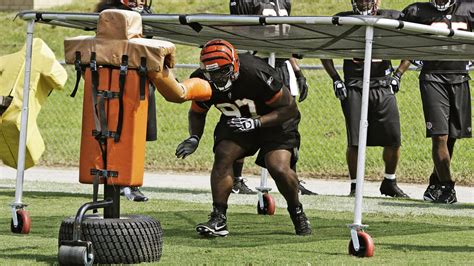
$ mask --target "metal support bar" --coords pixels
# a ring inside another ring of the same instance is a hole
[[[354,218],[354,225],[361,225],[362,221],[362,210],[363,188],[365,170],[366,148],[367,137],[368,121],[367,119],[368,115],[370,81],[370,77],[372,57],[372,46],[374,31],[374,27],[370,25],[366,27],[366,34],[365,53],[364,62],[363,85],[362,95],[361,114],[359,129],[358,156],[357,164],[356,187],[355,199]]]
[[[360,247],[360,245],[358,237],[358,231],[355,229],[351,229],[351,237],[353,245],[353,247],[356,252],[359,251]]]
[[[267,184],[267,180],[268,172],[266,168],[261,168],[261,175],[260,186],[255,188],[258,192],[258,199],[260,208],[263,210],[265,205],[264,206],[264,201],[263,194],[271,190],[271,188],[268,188]]]
[[[105,200],[103,201],[84,203],[78,210],[75,218],[73,232],[73,241],[76,241],[81,240],[81,234],[82,228],[81,230],[83,218],[86,212],[91,209],[104,208],[105,208],[114,204],[115,203],[110,200]]]
[[[32,54],[33,36],[35,20],[29,20],[27,26],[26,46],[25,67],[24,79],[23,96],[21,119],[20,132],[19,145],[18,150],[17,173],[16,180],[15,197],[15,201],[11,204],[14,224],[14,226],[18,226],[18,222],[16,218],[16,210],[25,206],[22,202],[23,187],[25,164],[26,145],[27,137],[28,113],[30,81],[32,60]]]
[[[104,187],[104,199],[113,201],[113,204],[110,205],[104,208],[104,218],[108,219],[109,218],[120,218],[120,187],[118,186],[114,186],[105,184]]]

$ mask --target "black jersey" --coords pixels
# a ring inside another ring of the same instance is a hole
[[[291,11],[291,0],[231,0],[229,5],[230,7],[230,14],[237,15],[252,15],[275,16],[289,16]]]
[[[343,63],[343,67],[344,77],[345,80],[354,79],[363,79],[364,59],[359,59],[355,58],[353,59],[345,59]],[[392,65],[390,60],[372,59],[371,70],[371,78],[383,78],[392,73],[393,69]],[[390,10],[378,10],[377,15],[385,18],[394,19],[398,19],[400,15],[400,11]],[[346,12],[342,12],[335,15],[336,16],[342,16],[359,15],[351,11]]]
[[[430,2],[420,2],[412,4],[406,7],[402,12],[400,19],[405,21],[445,28],[461,30],[472,31],[474,24],[474,2],[471,0],[457,0],[456,5],[445,11],[438,11]],[[447,76],[439,75],[440,74],[460,74],[466,78],[469,70],[468,61],[436,61],[424,60],[422,70],[420,76],[421,79],[437,81],[443,82],[444,79],[447,82],[453,79]]]
[[[233,81],[231,89],[225,92],[213,90],[213,94],[210,100],[196,103],[200,108],[208,109],[213,105],[221,111],[221,119],[227,119],[230,117],[256,117],[264,115],[274,110],[265,103],[274,97],[283,88],[283,84],[277,71],[260,58],[249,54],[239,54],[240,63],[239,78],[235,81]],[[191,74],[191,77],[198,77],[204,79],[202,71],[198,69]]]
[[[291,11],[291,0],[230,0],[229,6],[230,8],[230,14],[235,15],[251,15],[274,16],[289,16]],[[281,24],[279,25],[267,25],[264,27],[262,32],[256,32],[253,34],[263,35],[263,37],[270,37],[285,36],[289,34],[290,26],[286,24]]]

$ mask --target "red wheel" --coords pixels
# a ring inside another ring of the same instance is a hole
[[[16,212],[18,223],[19,224],[15,227],[13,223],[13,218],[11,221],[11,232],[19,234],[27,234],[30,232],[31,220],[29,214],[26,210],[20,209],[16,211]]]
[[[357,233],[360,246],[359,250],[357,251],[356,252],[353,246],[353,242],[351,238],[351,240],[348,247],[349,251],[349,254],[352,255],[359,257],[372,257],[374,253],[374,244],[373,240],[370,236],[370,235],[365,232],[361,231],[358,231]]]
[[[263,195],[263,199],[264,205],[263,210],[260,205],[260,200],[257,204],[257,212],[258,214],[267,215],[274,215],[276,207],[275,206],[275,202],[273,198],[267,193],[264,193]]]

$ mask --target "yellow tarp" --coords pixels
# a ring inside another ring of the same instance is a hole
[[[67,74],[64,68],[58,63],[52,50],[40,38],[34,38],[33,43],[32,62],[30,84],[28,129],[25,160],[25,169],[34,166],[38,161],[45,150],[45,146],[36,121],[42,105],[45,101],[47,97],[53,89],[62,89],[67,79]],[[17,169],[17,163],[23,95],[23,90],[25,66],[26,46],[24,46],[20,52],[0,57],[0,96],[12,96],[13,99],[10,105],[0,117],[0,159],[7,165]]]

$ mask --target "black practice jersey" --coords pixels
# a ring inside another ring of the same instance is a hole
[[[274,110],[265,103],[272,99],[283,88],[283,84],[277,71],[260,58],[249,54],[239,54],[240,64],[240,69],[238,79],[232,82],[232,87],[227,92],[222,92],[214,90],[210,100],[196,103],[199,107],[207,110],[213,105],[222,112],[221,119],[227,119],[230,117],[258,117],[269,113]],[[201,70],[198,69],[191,74],[191,77],[196,77],[205,79]]]
[[[344,77],[345,80],[354,79],[363,79],[364,59],[352,58],[354,59],[345,59],[343,63],[343,67]],[[382,78],[390,75],[393,70],[392,65],[390,60],[372,59],[371,70],[371,78]],[[385,18],[394,19],[398,19],[400,15],[400,11],[390,10],[378,10],[377,15]],[[359,15],[352,11],[337,13],[335,16],[346,16]]]
[[[400,19],[406,21],[438,27],[461,30],[472,31],[474,24],[474,2],[471,0],[457,0],[456,5],[445,11],[439,11],[429,2],[420,2],[412,4],[406,7],[402,12]],[[434,61],[424,60],[420,78],[430,80],[443,82],[444,79],[449,82],[448,76],[441,76],[435,74],[462,74],[462,76],[467,76],[469,68],[468,65],[469,61]]]
[[[229,6],[230,4],[230,14],[237,15],[252,15],[275,16],[289,16],[291,11],[291,0],[231,0]]]

